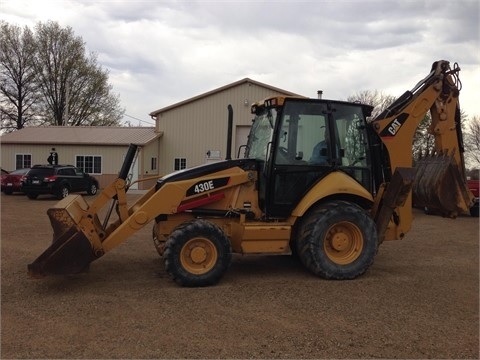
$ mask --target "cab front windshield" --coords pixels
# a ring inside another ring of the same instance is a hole
[[[266,160],[267,150],[271,142],[277,113],[275,109],[266,109],[260,113],[256,115],[249,136],[247,145],[246,158],[262,160]]]

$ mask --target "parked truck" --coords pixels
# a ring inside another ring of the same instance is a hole
[[[156,249],[163,258],[166,271],[181,286],[207,286],[217,283],[230,265],[232,254],[294,254],[311,273],[326,279],[353,279],[363,274],[372,264],[380,244],[386,241],[404,238],[410,229],[412,221],[412,186],[421,204],[438,210],[444,216],[454,217],[469,210],[474,197],[466,185],[459,103],[459,66],[442,60],[433,63],[430,73],[411,90],[407,91],[371,121],[367,121],[374,107],[354,102],[286,96],[273,96],[252,105],[251,112],[254,119],[243,156],[231,159],[231,130],[227,138],[227,155],[225,160],[180,171],[161,177],[155,185],[130,206],[127,202],[128,173],[136,152],[136,145],[131,145],[117,179],[103,190],[90,205],[80,195],[70,195],[47,211],[54,231],[54,242],[28,268],[29,275],[37,277],[53,274],[72,274],[82,272],[93,262],[112,250],[148,224],[153,223],[153,238]],[[435,152],[412,166],[412,142],[415,131],[427,112],[431,114],[430,132],[435,136]],[[233,120],[232,107],[228,106],[229,130]]]

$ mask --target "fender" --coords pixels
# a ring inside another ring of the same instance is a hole
[[[329,196],[339,194],[343,194],[351,196],[359,196],[373,203],[373,197],[365,188],[352,178],[343,172],[339,171],[331,173],[313,186],[310,190],[303,198],[293,211],[292,216],[300,217],[304,215],[307,210],[315,203],[320,200]]]

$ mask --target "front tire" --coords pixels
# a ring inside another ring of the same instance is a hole
[[[155,222],[153,226],[152,232],[152,236],[155,248],[160,256],[161,257],[163,257],[165,250],[166,237],[163,235],[158,234],[158,223]]]
[[[96,184],[92,182],[89,187],[87,191],[87,194],[90,195],[96,195],[97,191],[98,191],[98,187],[97,184]]]
[[[230,242],[224,233],[216,224],[203,220],[194,220],[185,223],[176,228],[170,235],[165,244],[165,250],[164,254],[165,264],[165,269],[179,285],[187,287],[201,287],[216,284],[225,273],[230,264],[232,251]]]
[[[323,278],[336,280],[353,279],[363,274],[373,262],[378,249],[378,234],[374,222],[365,210],[355,204],[344,201],[333,201],[321,205],[309,213],[302,222],[297,241],[297,251],[300,259],[306,268],[314,274]]]
[[[28,198],[33,200],[36,199],[37,199],[38,195],[39,194],[30,193],[28,193],[26,194]]]

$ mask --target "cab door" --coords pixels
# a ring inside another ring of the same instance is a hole
[[[266,209],[267,217],[274,218],[286,218],[312,187],[316,183],[334,171],[342,171],[354,178],[370,191],[371,185],[371,169],[365,133],[365,119],[360,105],[322,100],[292,99],[285,103],[282,114],[280,114],[272,144],[271,164],[266,167],[268,173],[265,177],[267,182],[266,189]]]
[[[294,208],[312,186],[320,179],[332,171],[332,162],[331,145],[329,133],[328,111],[326,102],[298,100],[291,99],[285,104],[275,132],[276,136],[272,142],[271,164],[267,168],[269,172],[266,176],[268,183],[266,190],[267,205],[266,210],[267,216],[271,218],[285,218],[289,216]]]

